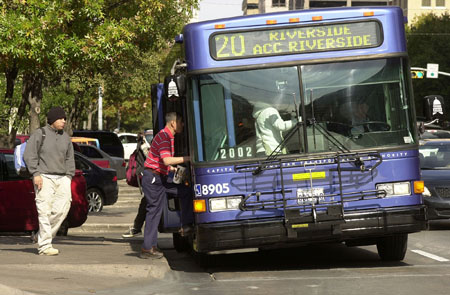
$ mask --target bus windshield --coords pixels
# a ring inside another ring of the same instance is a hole
[[[192,107],[195,124],[195,140],[197,147],[197,161],[232,161],[266,157],[272,153],[280,156],[307,153],[336,152],[343,149],[348,150],[372,149],[414,144],[416,140],[411,91],[407,82],[408,71],[406,61],[401,58],[365,60],[316,64],[220,73],[204,74],[192,77]],[[336,139],[335,143],[331,142],[330,137]],[[292,136],[285,139],[290,131]]]

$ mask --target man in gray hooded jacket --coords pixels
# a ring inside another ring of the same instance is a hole
[[[64,111],[61,107],[52,107],[47,114],[47,119],[48,125],[35,131],[28,140],[24,154],[24,160],[27,166],[28,170],[32,175],[35,188],[36,196],[35,200],[38,213],[39,224],[38,241],[38,251],[39,255],[45,255],[49,256],[58,255],[59,251],[52,246],[52,240],[56,235],[59,228],[66,217],[70,208],[71,200],[71,180],[75,173],[74,151],[70,137],[63,131],[66,121],[66,115]]]

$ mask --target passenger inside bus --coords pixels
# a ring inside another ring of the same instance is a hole
[[[252,115],[255,120],[256,138],[256,155],[263,156],[271,155],[274,151],[278,154],[287,154],[286,148],[280,148],[279,145],[283,139],[283,133],[291,129],[297,122],[296,114],[293,112],[290,120],[283,120],[280,115],[277,109],[266,103],[256,103]]]

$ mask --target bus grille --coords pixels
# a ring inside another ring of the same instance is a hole
[[[435,189],[437,194],[438,194],[439,197],[444,198],[450,198],[450,187],[436,187]]]

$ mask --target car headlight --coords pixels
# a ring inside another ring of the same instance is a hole
[[[408,182],[399,182],[397,183],[385,183],[377,184],[376,187],[377,190],[384,190],[386,193],[386,197],[394,196],[407,195],[411,195],[411,184]]]
[[[432,196],[431,193],[427,187],[425,185],[424,190],[423,194],[422,192],[423,197],[430,197]]]
[[[209,199],[209,203],[210,211],[213,212],[231,210],[237,210],[239,209],[239,205],[243,197],[239,196],[231,196],[229,197],[215,198],[211,198]]]

